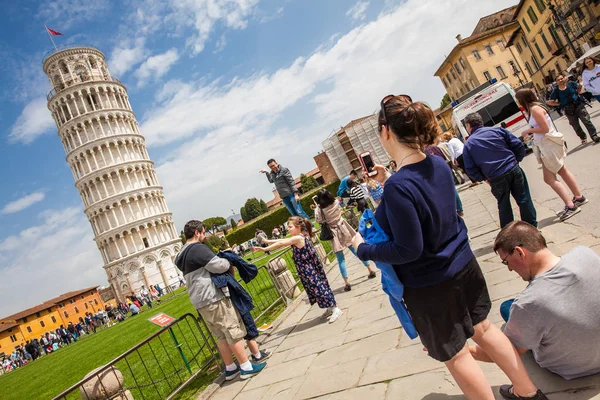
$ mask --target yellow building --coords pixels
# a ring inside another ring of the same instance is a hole
[[[24,339],[16,323],[10,323],[0,323],[0,354],[8,355],[13,352],[14,348],[24,342]]]
[[[440,108],[433,110],[440,128],[441,132],[452,131],[453,129],[452,118],[451,120],[453,110],[452,106],[453,105],[449,104],[442,109]]]
[[[583,0],[560,0],[549,4],[543,0],[521,0],[515,9],[514,22],[519,23],[519,28],[513,32],[507,43],[507,47],[515,49],[522,59],[526,70],[537,89],[541,91],[547,85],[555,81],[556,76],[564,71],[578,58],[590,48],[596,46],[599,42],[594,38],[599,29],[597,16],[600,9],[600,5],[594,6]]]
[[[65,328],[69,322],[76,323],[88,312],[94,314],[105,307],[96,286],[69,292],[38,305],[9,316],[0,320],[0,352],[12,352],[14,348],[20,345],[24,345],[27,340],[38,339],[47,332],[57,330],[62,324]]]
[[[457,36],[458,43],[445,59],[434,75],[440,78],[447,92],[452,100],[456,100],[480,85],[494,78],[507,83],[517,88],[530,80],[529,74],[524,70],[522,60],[514,48],[507,48],[506,44],[514,31],[518,29],[519,25],[513,18],[517,6],[513,6],[480,19],[472,34],[468,37]]]

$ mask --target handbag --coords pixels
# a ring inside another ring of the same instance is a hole
[[[325,217],[322,209],[319,209],[321,213],[322,219],[320,235],[319,237],[321,241],[329,241],[333,239],[333,233],[331,229],[325,220]]]

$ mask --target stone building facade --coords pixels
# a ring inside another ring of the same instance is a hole
[[[442,63],[434,75],[439,77],[452,100],[458,99],[484,83],[495,78],[499,81],[505,82],[514,87],[518,87],[529,81],[531,77],[523,62],[519,53],[513,48],[507,47],[507,43],[513,33],[519,28],[519,24],[513,18],[517,7],[514,6],[490,15],[481,18],[474,30],[469,37],[465,38],[458,34],[456,38],[458,42]]]
[[[103,53],[92,46],[64,46],[49,52],[43,59],[43,68],[54,88],[47,95],[48,107],[58,128],[58,134],[66,154],[66,158],[95,236],[95,241],[104,262],[104,269],[117,297],[122,300],[127,296],[138,292],[142,285],[159,285],[164,288],[177,283],[179,279],[173,260],[181,245],[152,161],[149,156],[125,87],[119,80],[111,76]]]

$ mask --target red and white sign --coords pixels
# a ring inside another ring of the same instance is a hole
[[[147,320],[161,327],[165,327],[169,325],[177,319],[175,318],[163,313],[158,313]]]

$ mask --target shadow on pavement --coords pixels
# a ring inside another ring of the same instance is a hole
[[[591,145],[594,145],[594,142],[589,142],[585,144],[581,144],[573,149],[569,151],[568,151],[567,155],[571,155],[577,152],[582,150],[587,147]]]
[[[550,216],[552,217],[548,217],[540,221],[538,221],[538,229],[541,229],[554,224],[560,222],[560,220],[559,218],[555,216]]]
[[[484,247],[479,248],[474,250],[473,252],[476,258],[477,258],[493,253],[493,244],[491,244]]]

